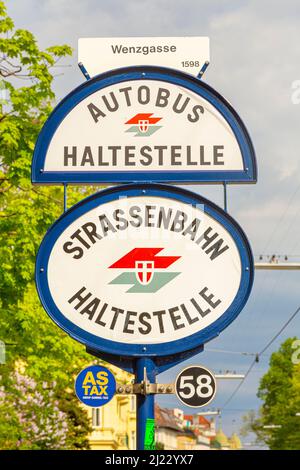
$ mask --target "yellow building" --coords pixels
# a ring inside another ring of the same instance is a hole
[[[116,395],[108,404],[97,408],[85,407],[91,420],[92,432],[89,437],[90,445],[92,450],[132,450],[136,449],[136,399],[134,395],[122,396],[124,395]],[[109,368],[114,375],[117,383],[129,384],[133,379],[132,375],[113,366],[109,365]]]
[[[177,437],[177,449],[180,450],[194,450],[197,443],[197,438],[194,433],[190,430],[185,429],[187,430],[182,430],[182,431]]]

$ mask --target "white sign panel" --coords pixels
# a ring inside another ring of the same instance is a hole
[[[119,70],[101,78],[95,78],[88,81],[68,95],[55,109],[45,124],[39,136],[35,149],[32,170],[34,183],[68,182],[95,183],[150,181],[169,182],[252,182],[256,180],[255,154],[249,136],[240,118],[226,101],[212,89],[199,80],[180,72],[172,73],[160,68],[142,67],[127,69],[126,73]]]
[[[151,191],[146,195],[119,198],[102,204],[84,212],[63,228],[63,219],[54,226],[60,233],[49,246],[49,240],[43,242],[48,255],[47,268],[40,258],[39,282],[46,282],[49,295],[56,307],[71,324],[91,335],[118,343],[156,345],[180,340],[200,332],[219,320],[232,304],[241,286],[242,266],[239,248],[230,232],[208,212],[206,205],[195,206],[173,199],[151,195]]]
[[[91,77],[109,70],[132,65],[156,65],[178,69],[198,76],[200,70],[206,61],[209,61],[209,37],[127,37],[119,38],[115,38],[80,38],[78,42],[78,61],[83,64],[88,73]]]
[[[45,172],[73,172],[78,171],[83,172],[140,171],[199,171],[204,170],[212,172],[223,170],[243,170],[243,162],[241,151],[233,131],[220,113],[208,101],[194,93],[172,84],[163,83],[153,80],[146,80],[142,82],[124,82],[96,92],[84,99],[66,116],[57,129],[49,145],[44,168]]]

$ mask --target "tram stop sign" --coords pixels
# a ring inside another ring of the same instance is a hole
[[[39,296],[48,314],[61,328],[90,349],[124,357],[170,356],[196,348],[215,337],[233,321],[243,308],[250,293],[253,279],[253,260],[248,242],[241,229],[232,218],[216,205],[197,195],[185,190],[157,184],[134,184],[108,189],[89,197],[73,207],[60,217],[49,230],[42,243],[37,257],[36,279]]]
[[[191,366],[182,370],[177,377],[175,383],[175,392],[177,397],[184,405],[192,407],[200,407],[205,406],[212,401],[216,393],[216,380],[212,372],[202,366]]]

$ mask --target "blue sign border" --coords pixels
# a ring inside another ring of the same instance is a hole
[[[250,246],[246,236],[236,221],[219,207],[201,196],[184,189],[157,184],[131,184],[129,185],[109,188],[95,194],[81,201],[66,212],[50,227],[43,240],[39,249],[36,261],[36,271],[35,275],[37,290],[42,304],[53,321],[73,338],[84,344],[90,349],[115,355],[128,356],[168,356],[190,350],[207,342],[217,336],[236,318],[243,308],[250,294],[253,282],[254,272],[253,258]],[[100,205],[117,199],[121,197],[133,197],[140,196],[163,197],[189,204],[203,204],[205,212],[223,225],[233,238],[239,251],[242,269],[241,282],[237,293],[232,303],[225,313],[213,323],[201,331],[179,340],[157,344],[130,344],[117,342],[98,337],[80,328],[67,319],[54,303],[50,292],[47,275],[49,258],[53,247],[57,239],[66,228],[82,215]]]
[[[98,75],[79,86],[70,93],[57,105],[44,125],[38,137],[34,152],[32,166],[32,184],[67,183],[119,183],[148,182],[215,183],[225,182],[244,183],[255,183],[257,179],[257,168],[254,148],[247,130],[240,117],[229,103],[214,89],[199,79],[183,72],[163,67],[147,66],[133,66],[114,70]],[[55,132],[68,113],[79,103],[91,94],[106,87],[126,81],[141,80],[148,80],[148,79],[161,81],[177,85],[192,91],[207,100],[219,111],[233,131],[240,147],[244,166],[243,170],[231,171],[222,170],[218,171],[183,171],[179,170],[169,171],[119,171],[61,172],[45,171],[44,167],[47,150]]]

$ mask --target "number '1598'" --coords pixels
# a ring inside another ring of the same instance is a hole
[[[200,65],[199,61],[187,60],[186,61],[182,61],[181,63],[182,67],[186,68],[195,67],[200,67]]]

